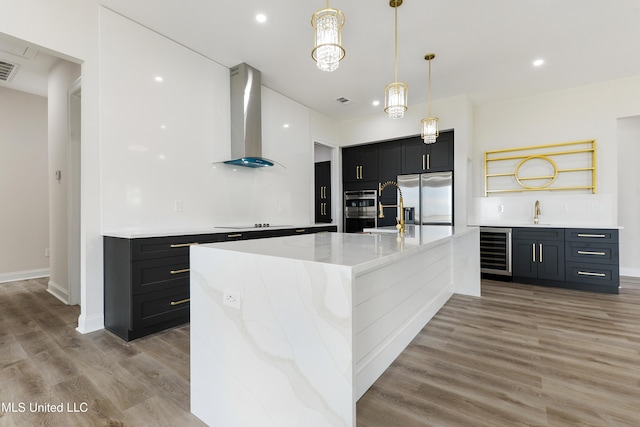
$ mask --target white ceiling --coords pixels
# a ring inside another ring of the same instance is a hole
[[[405,0],[398,10],[399,31],[398,78],[409,85],[409,105],[427,102],[427,65],[423,55],[433,51],[437,57],[432,63],[432,98],[437,99],[466,94],[475,103],[554,90],[640,74],[640,0]],[[328,116],[340,119],[382,111],[382,106],[372,107],[374,98],[383,102],[383,87],[394,80],[394,12],[387,0],[331,0],[331,6],[343,10],[347,17],[342,40],[348,54],[334,73],[318,71],[310,56],[313,40],[310,18],[313,12],[326,6],[325,0],[231,0],[101,0],[104,5],[228,67],[245,62],[261,70],[264,85]],[[257,23],[254,16],[262,12],[269,18],[265,24]],[[532,66],[533,59],[544,58],[545,64],[538,68]],[[353,103],[344,106],[336,101],[338,97],[349,98]]]
[[[60,59],[37,50],[28,44],[18,40],[0,37],[0,61],[16,65],[16,70],[9,81],[0,81],[0,87],[7,87],[16,90],[46,97],[48,92],[48,75],[49,71]]]

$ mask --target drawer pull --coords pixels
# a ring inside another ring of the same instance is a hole
[[[607,254],[604,252],[587,251],[583,251],[579,250],[576,252],[581,255],[594,255],[603,256]]]
[[[242,234],[240,233],[236,234],[231,234],[227,235],[227,238],[231,238],[242,237]]]
[[[578,271],[577,275],[591,276],[604,277],[607,275],[603,273],[586,272],[582,271]]]
[[[595,238],[604,238],[607,236],[604,234],[582,234],[580,233],[576,236],[580,237]]]
[[[173,244],[170,245],[171,248],[180,248],[187,247],[193,245],[197,245],[200,243],[196,242],[191,243]]]
[[[177,301],[171,301],[170,304],[171,306],[175,306],[190,302],[190,298],[186,298],[188,299],[185,299]]]
[[[306,231],[306,229],[297,229],[296,232],[298,233],[302,233]]]
[[[190,269],[188,268],[185,269],[173,270],[170,271],[170,274],[174,275],[177,274],[186,273],[190,271]]]

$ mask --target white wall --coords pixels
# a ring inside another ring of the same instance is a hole
[[[0,214],[0,282],[49,275],[49,259],[45,257],[45,249],[49,247],[47,147],[47,98],[0,87],[0,199],[2,203]]]
[[[67,207],[69,168],[68,163],[69,152],[68,147],[69,135],[68,90],[71,85],[80,75],[80,65],[61,60],[52,69],[49,73],[48,84],[48,163],[49,203],[48,210],[49,214],[50,268],[50,279],[48,285],[48,291],[65,303],[69,303],[68,248],[68,212]],[[55,174],[57,170],[61,171],[61,180],[56,180]]]
[[[619,119],[618,124],[618,224],[624,227],[620,234],[620,259],[622,275],[640,277],[640,214],[640,169],[637,164],[640,157],[640,116]]]
[[[537,198],[542,202],[543,222],[554,224],[577,225],[586,224],[608,226],[622,224],[620,220],[637,221],[637,211],[627,203],[619,203],[624,192],[617,193],[625,185],[628,177],[633,176],[637,167],[631,159],[635,160],[637,149],[632,143],[620,144],[618,118],[640,115],[640,76],[630,78],[623,79],[477,106],[474,111],[475,135],[473,150],[474,201],[471,214],[475,222],[482,222],[487,219],[515,219],[531,222],[533,214],[533,204]],[[516,193],[495,197],[484,197],[484,178],[483,154],[485,150],[574,141],[594,138],[597,142],[597,181],[598,193],[594,195],[583,191],[550,192],[536,191],[524,195]],[[621,271],[636,271],[640,266],[640,260],[631,260],[624,254],[621,261]],[[620,230],[621,241],[638,243],[630,228]],[[500,204],[506,204],[504,213],[497,214]],[[626,178],[618,183],[618,176]]]
[[[216,226],[262,223],[310,225],[308,186],[312,185],[313,161],[308,108],[265,87],[262,88],[263,156],[284,165],[261,169],[239,168],[214,163],[230,159],[229,69],[194,52],[115,13],[105,12],[102,17],[101,40],[102,182],[102,208],[103,230],[135,229],[140,230],[212,230]],[[154,81],[154,76],[162,76],[163,82]],[[182,206],[176,211],[176,202]]]

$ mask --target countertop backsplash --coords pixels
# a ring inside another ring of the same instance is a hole
[[[494,225],[533,224],[534,216],[534,207],[537,199],[540,203],[539,225],[560,225],[587,226],[591,227],[598,226],[606,227],[617,226],[613,198],[611,194],[551,194],[547,192],[533,192],[523,195],[474,197],[468,217],[468,224]]]

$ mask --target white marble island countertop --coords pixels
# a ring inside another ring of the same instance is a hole
[[[330,264],[340,266],[351,267],[356,274],[391,263],[397,258],[416,252],[424,251],[449,241],[451,237],[472,231],[472,229],[455,229],[451,227],[431,227],[425,226],[418,230],[407,230],[404,237],[400,237],[393,229],[377,229],[385,231],[378,233],[323,233],[282,237],[267,240],[261,239],[216,243],[200,245],[206,247],[222,247],[226,250],[251,254]]]

